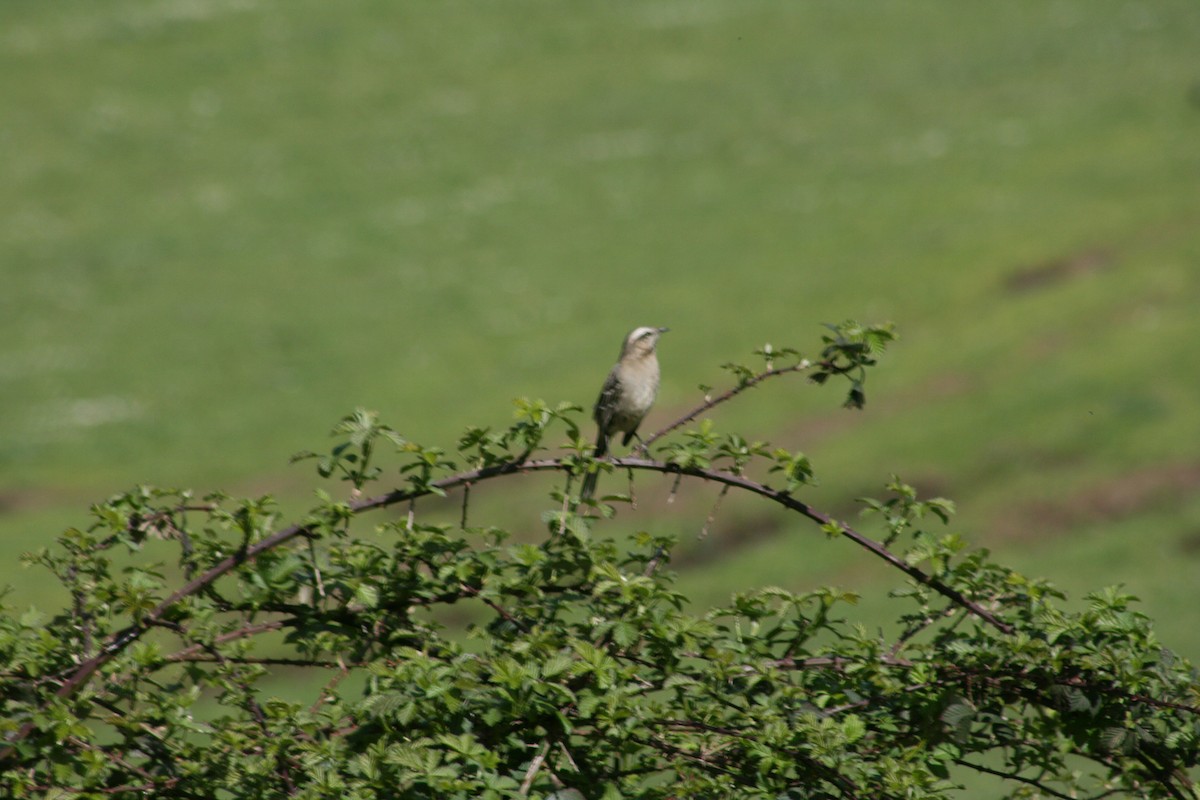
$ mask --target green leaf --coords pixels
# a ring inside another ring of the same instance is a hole
[[[950,703],[943,711],[940,716],[941,720],[948,726],[952,728],[961,728],[972,720],[976,713],[975,707],[965,700],[957,699]]]
[[[574,659],[569,653],[556,653],[548,658],[542,665],[540,671],[543,678],[552,678],[567,670],[574,663]]]
[[[371,608],[377,607],[379,600],[379,593],[377,588],[373,585],[363,583],[356,586],[354,592],[356,601],[365,606]]]
[[[866,732],[866,726],[863,720],[856,715],[850,714],[845,717],[842,721],[842,732],[847,742],[852,744],[862,738]]]

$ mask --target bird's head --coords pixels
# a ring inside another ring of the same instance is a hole
[[[621,353],[621,359],[631,355],[639,357],[644,357],[654,353],[657,342],[662,333],[669,331],[667,327],[652,327],[645,326],[636,328],[628,334],[624,342]]]

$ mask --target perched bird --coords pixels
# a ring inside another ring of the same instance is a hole
[[[635,435],[640,423],[655,401],[659,385],[660,371],[656,353],[656,345],[660,335],[669,329],[662,327],[638,327],[629,333],[623,343],[618,361],[609,373],[594,407],[593,416],[598,428],[594,457],[600,458],[608,452],[610,438],[619,433],[625,433],[621,443],[627,446]],[[581,492],[581,499],[590,499],[595,489],[598,473],[593,471],[586,476]]]

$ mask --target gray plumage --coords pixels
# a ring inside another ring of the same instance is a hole
[[[608,453],[610,441],[616,434],[623,433],[622,444],[627,445],[636,435],[637,429],[656,399],[660,377],[660,371],[656,353],[657,340],[667,328],[639,327],[630,332],[625,339],[617,362],[607,376],[593,410],[593,417],[597,425],[597,438],[594,457],[599,458]],[[596,484],[597,472],[586,475],[581,492],[581,499],[590,499]]]

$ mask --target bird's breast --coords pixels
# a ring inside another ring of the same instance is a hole
[[[656,359],[645,359],[636,363],[627,365],[620,377],[625,396],[625,400],[630,411],[636,413],[644,413],[654,404],[659,386],[659,369]]]

